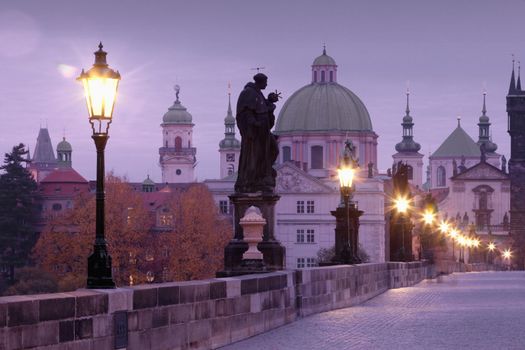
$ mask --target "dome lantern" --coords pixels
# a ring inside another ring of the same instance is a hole
[[[312,83],[314,84],[337,83],[337,65],[334,59],[326,54],[326,46],[324,46],[322,55],[318,56],[314,61],[312,65]]]

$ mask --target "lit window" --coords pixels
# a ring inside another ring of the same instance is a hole
[[[305,258],[297,258],[297,268],[300,269],[305,267]]]
[[[307,205],[306,210],[307,208],[307,213],[314,213],[315,211],[315,204],[313,200],[311,201],[307,201]]]
[[[308,229],[307,232],[306,239],[307,243],[315,243],[315,233],[313,229]]]
[[[297,238],[296,242],[299,243],[303,243],[305,242],[305,238],[304,229],[298,229],[297,232]]]
[[[304,213],[305,210],[304,201],[297,201],[297,213]]]

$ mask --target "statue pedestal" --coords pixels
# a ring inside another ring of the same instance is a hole
[[[256,273],[261,273],[284,269],[285,255],[285,248],[275,238],[274,232],[275,220],[275,205],[281,196],[271,193],[235,193],[229,197],[234,206],[234,237],[225,248],[224,270],[216,273],[217,277],[225,277]],[[263,255],[263,264],[255,263],[248,260],[243,261],[243,255],[248,249],[248,243],[244,241],[244,233],[240,221],[247,209],[252,206],[257,207],[266,221],[263,231],[263,241],[258,243],[257,248]]]

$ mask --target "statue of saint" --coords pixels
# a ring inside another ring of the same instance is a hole
[[[241,136],[241,151],[239,160],[238,175],[235,187],[236,193],[253,193],[257,192],[274,193],[276,172],[272,167],[278,156],[278,149],[276,137],[270,132],[275,123],[274,111],[276,107],[274,103],[278,101],[280,93],[270,93],[266,99],[261,91],[266,88],[268,79],[266,75],[259,73],[253,77],[254,81],[246,84],[238,99],[237,106],[236,120]]]

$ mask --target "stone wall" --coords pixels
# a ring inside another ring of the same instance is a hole
[[[336,266],[207,280],[144,285],[107,290],[81,290],[69,293],[27,296],[0,297],[0,349],[27,349],[37,347],[50,350],[77,349],[114,349],[116,343],[122,342],[122,346],[128,349],[163,349],[194,348],[203,349],[216,348],[269,330],[293,321],[298,317],[358,304],[391,288],[411,286],[428,276],[432,266],[419,262],[407,263],[364,264],[355,266]]]

